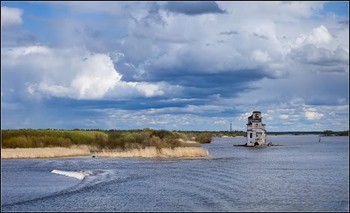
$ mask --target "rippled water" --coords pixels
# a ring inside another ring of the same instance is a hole
[[[28,159],[2,160],[2,175],[1,203],[2,211],[349,211],[349,146],[348,137],[323,137],[319,144],[317,136],[269,136],[268,141],[285,146],[257,148],[240,147],[232,145],[244,142],[244,138],[217,138],[210,144],[204,145],[212,156],[208,158],[196,159],[145,159],[137,158],[131,159],[73,158],[51,159]],[[94,175],[87,176],[82,180],[72,177],[51,173],[53,169],[71,172],[87,172]]]

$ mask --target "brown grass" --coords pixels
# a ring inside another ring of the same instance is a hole
[[[209,155],[208,150],[205,149],[200,147],[177,147],[173,149],[169,148],[156,149],[155,147],[148,147],[143,149],[121,150],[103,150],[102,152],[98,152],[94,155],[97,157],[107,157],[126,158],[130,157],[151,158],[172,158],[195,157],[208,157]]]
[[[143,149],[132,149],[128,150],[110,149],[104,149],[99,152],[93,147],[85,145],[78,146],[74,146],[70,148],[59,147],[41,148],[11,148],[1,149],[1,159],[32,158],[47,158],[62,157],[85,156],[90,156],[92,151],[96,157],[125,158],[139,157],[142,158],[173,158],[196,157],[208,157],[209,155],[208,150],[200,147],[178,147],[173,149],[167,148],[158,149],[155,147],[147,147]]]
[[[90,149],[89,147],[85,145],[80,145],[82,146],[74,146],[70,148],[58,147],[36,148],[9,148],[1,149],[1,158],[5,159],[14,158],[47,158],[60,157],[81,156],[86,156],[90,155]]]

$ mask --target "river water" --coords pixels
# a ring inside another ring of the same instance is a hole
[[[256,148],[232,146],[246,142],[242,137],[214,138],[213,143],[203,145],[212,154],[209,158],[175,159],[109,158],[92,158],[88,157],[43,159],[20,159],[2,160],[1,189],[1,205],[2,211],[349,211],[349,142],[348,137],[322,137],[319,143],[318,136],[268,136],[267,140],[284,146],[279,146]],[[52,170],[93,174],[82,179],[51,173]]]

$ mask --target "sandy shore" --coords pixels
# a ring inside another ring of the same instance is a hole
[[[97,157],[106,157],[125,158],[129,157],[156,158],[172,158],[195,157],[208,157],[209,155],[208,150],[201,147],[178,147],[173,149],[169,148],[165,148],[158,150],[154,147],[149,147],[144,149],[120,150],[103,150],[100,152],[94,152],[93,155]],[[4,159],[29,158],[51,158],[64,157],[87,156],[91,156],[91,147],[85,146],[81,146],[77,147],[65,148],[64,147],[30,148],[1,149],[1,158]]]

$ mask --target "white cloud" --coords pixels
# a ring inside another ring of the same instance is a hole
[[[28,55],[33,54],[50,54],[50,50],[49,48],[45,46],[40,46],[36,45],[34,46],[22,47],[18,47],[8,50],[7,54],[11,57],[13,58],[17,58]]]
[[[322,8],[323,2],[316,2],[308,1],[310,2],[302,1],[289,1],[257,2],[252,3],[242,2],[235,2],[235,3],[223,1],[219,1],[218,4],[221,8],[223,8],[230,13],[235,14],[245,20],[248,21],[250,16],[254,15],[254,18],[257,18],[261,20],[269,19],[273,18],[279,20],[285,20],[292,21],[296,18],[304,18],[309,17]]]
[[[86,50],[78,48],[64,49],[57,49],[44,46],[30,46],[28,47],[18,47],[3,51],[2,56],[6,62],[6,71],[10,73],[15,72],[20,75],[25,73],[29,77],[26,81],[20,83],[24,84],[28,93],[34,96],[44,95],[45,96],[66,97],[76,99],[96,99],[135,96],[151,97],[165,95],[166,83],[130,82],[122,81],[122,76],[114,67],[112,60],[108,55],[99,53],[92,53]]]
[[[322,25],[318,27],[313,29],[309,36],[306,38],[306,42],[309,43],[313,44],[318,47],[323,45],[326,44],[330,43],[332,39],[332,35],[329,32],[325,26]]]
[[[329,31],[328,30],[324,25],[321,25],[317,27],[312,29],[312,31],[307,34],[301,33],[296,39],[293,45],[292,46],[293,49],[299,48],[305,45],[310,44],[314,45],[317,47],[332,47],[330,46],[329,46],[333,40],[333,38]]]
[[[23,21],[22,18],[23,11],[21,9],[2,6],[1,9],[1,27],[5,27],[17,25],[22,24]]]
[[[161,87],[160,85],[148,83],[146,82],[128,82],[127,85],[128,85],[133,88],[134,88],[141,93],[145,95],[145,97],[149,97],[160,96],[164,94],[164,92]]]
[[[279,117],[282,119],[284,119],[284,120],[289,118],[289,115],[283,114],[282,113]]]
[[[87,59],[82,61],[80,65],[81,67],[73,81],[71,83],[71,88],[79,92],[78,98],[99,98],[103,97],[106,92],[114,87],[121,78],[121,76],[114,68],[114,66],[111,60],[107,55],[103,54],[93,54]]]
[[[307,120],[312,120],[310,121],[317,120],[321,120],[319,119],[323,118],[324,115],[321,113],[317,112],[316,108],[312,107],[307,107],[303,110],[305,110],[305,116]]]
[[[262,63],[270,61],[270,59],[269,54],[265,51],[258,50],[254,50],[252,54],[252,59],[259,62],[264,62]]]

